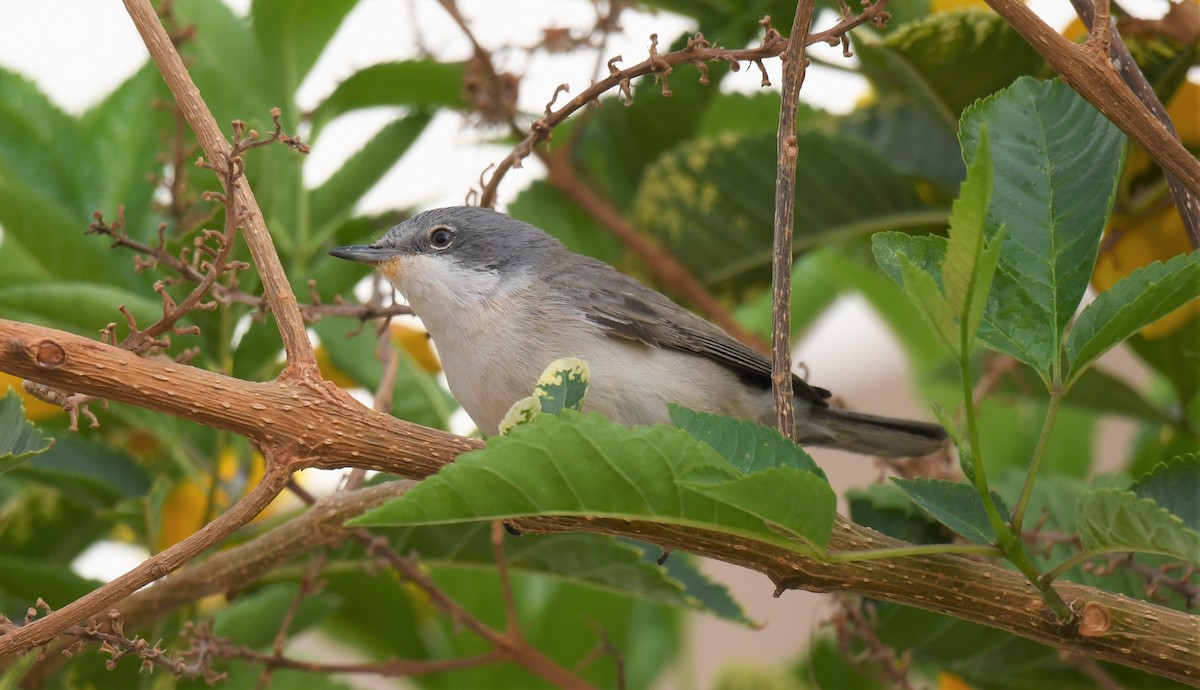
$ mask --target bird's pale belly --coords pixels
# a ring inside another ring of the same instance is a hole
[[[587,361],[591,378],[583,410],[597,412],[625,426],[670,423],[667,404],[674,403],[695,409],[753,419],[764,419],[770,416],[770,392],[747,386],[726,368],[699,356],[647,346],[640,343],[602,336],[595,341],[575,343],[574,351],[548,352],[500,353],[486,346],[475,348],[470,358],[455,358],[454,365],[446,358],[446,374],[451,391],[484,434],[494,435],[503,416],[514,402],[532,394],[538,378],[549,363],[561,357],[576,357]]]

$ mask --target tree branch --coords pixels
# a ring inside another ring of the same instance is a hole
[[[1200,162],[1187,151],[1169,129],[1150,112],[1123,80],[1112,64],[1108,45],[1076,45],[1047,25],[1020,0],[987,0],[988,5],[1009,23],[1051,66],[1061,78],[1138,144],[1168,173],[1175,176],[1193,195],[1200,195]]]
[[[1075,609],[1096,611],[1101,623],[1056,624],[1040,599],[1019,575],[1000,567],[956,556],[910,556],[883,561],[822,563],[782,547],[693,528],[652,523],[574,518],[521,519],[519,526],[526,532],[581,531],[619,535],[728,562],[764,573],[782,590],[844,591],[921,608],[994,627],[1091,658],[1111,661],[1200,686],[1200,661],[1194,651],[1200,617],[1093,588],[1065,582],[1056,583],[1056,589]],[[282,380],[266,383],[249,382],[170,362],[142,358],[119,348],[61,331],[0,319],[0,370],[39,382],[165,412],[243,435],[263,446],[286,444],[294,467],[358,468],[378,470],[411,478],[428,477],[463,452],[480,448],[482,443],[384,416],[363,406],[329,383]],[[50,617],[0,636],[0,658],[46,643],[69,626],[105,610],[115,599],[101,600],[88,595],[67,615],[54,612],[65,625],[45,626]],[[836,526],[828,548],[840,551],[902,547],[907,545],[845,521]]]
[[[1115,25],[1110,27],[1107,41],[1110,59],[1124,81],[1155,118],[1164,125],[1177,141],[1179,136],[1165,109],[1129,51]],[[1193,249],[1200,248],[1200,195],[1189,190],[1173,172],[1164,171],[1165,177],[1186,230]],[[1093,0],[1071,0],[1073,6],[1084,25],[1094,34],[1096,30],[1096,8]],[[1103,21],[1109,22],[1108,0],[1101,0],[1103,4]]]
[[[772,385],[777,429],[794,442],[798,440],[795,419],[793,381],[791,367],[791,283],[793,256],[792,251],[796,169],[799,154],[796,133],[799,93],[804,81],[808,60],[805,54],[805,48],[816,0],[799,0],[786,52],[781,55],[783,66],[781,105],[777,136],[777,158],[772,259]]]

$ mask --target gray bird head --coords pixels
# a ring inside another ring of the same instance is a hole
[[[372,244],[341,247],[329,251],[332,256],[369,264],[379,269],[408,300],[419,316],[426,310],[462,307],[466,301],[486,301],[504,285],[528,278],[530,269],[539,265],[549,265],[566,252],[561,243],[538,228],[489,209],[474,207],[448,207],[423,212],[393,227],[378,241]]]

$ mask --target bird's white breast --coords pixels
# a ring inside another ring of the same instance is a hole
[[[577,305],[564,304],[560,295],[548,294],[526,271],[500,279],[499,273],[467,269],[449,256],[419,255],[398,258],[380,267],[421,318],[436,344],[453,395],[485,434],[496,435],[500,420],[514,402],[531,394],[543,369],[557,358],[572,356],[586,361],[592,374],[584,409],[596,411],[624,425],[668,423],[668,401],[694,408],[754,418],[770,407],[769,395],[742,385],[731,371],[705,358],[610,336],[597,324],[586,319]]]

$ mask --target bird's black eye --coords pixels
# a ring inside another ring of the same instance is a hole
[[[429,231],[429,239],[431,247],[438,250],[442,250],[447,248],[451,245],[453,238],[453,233],[449,228],[443,227],[435,227]]]

